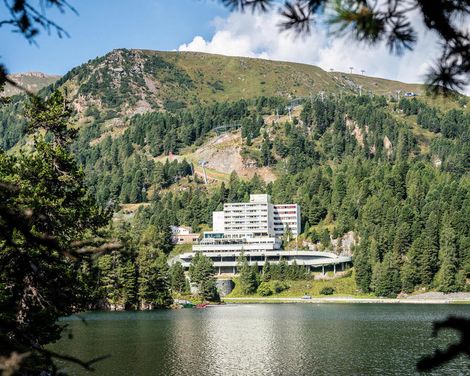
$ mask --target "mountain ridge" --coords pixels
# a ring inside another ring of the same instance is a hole
[[[115,49],[107,54],[89,61],[71,70],[54,84],[51,88],[66,87],[80,120],[86,122],[86,109],[96,107],[99,111],[108,113],[108,120],[158,110],[174,110],[198,104],[250,99],[260,96],[277,96],[291,98],[315,95],[321,92],[333,93],[338,95],[355,93],[393,96],[397,90],[414,92],[424,96],[425,86],[421,84],[412,84],[379,78],[339,72],[327,72],[317,66],[305,64],[243,57],[235,57],[197,52],[158,51],[134,49]]]
[[[16,87],[7,82],[4,91],[0,93],[0,97],[12,96],[22,93],[22,88],[23,88],[30,92],[35,93],[48,86],[56,82],[61,76],[59,75],[52,75],[41,72],[22,72],[18,73],[13,73],[8,75],[8,78],[17,83],[21,87]]]

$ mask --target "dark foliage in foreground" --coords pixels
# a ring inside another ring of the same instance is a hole
[[[52,353],[44,346],[59,339],[64,326],[57,322],[58,318],[85,309],[88,298],[82,283],[77,278],[77,259],[85,253],[121,248],[119,243],[106,243],[96,238],[96,230],[107,223],[110,214],[96,206],[93,199],[88,193],[83,181],[83,174],[68,150],[72,134],[67,131],[67,107],[60,93],[55,93],[45,102],[33,99],[28,110],[30,129],[35,136],[32,152],[13,157],[0,151],[0,353],[1,365],[11,372],[17,371],[21,374],[34,375],[46,371],[52,374],[58,372],[52,358],[69,359],[89,369],[94,361],[84,362],[65,355]]]
[[[460,341],[457,343],[451,344],[444,350],[437,350],[431,355],[421,358],[417,364],[417,370],[422,372],[425,371],[430,371],[437,368],[461,355],[465,355],[470,358],[470,319],[459,317],[449,316],[448,318],[442,321],[433,322],[433,336],[436,337],[441,330],[450,329],[457,331],[460,335]]]

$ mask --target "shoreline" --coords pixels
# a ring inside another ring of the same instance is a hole
[[[228,297],[220,299],[225,303],[230,304],[248,304],[252,303],[271,304],[293,303],[308,304],[353,304],[357,303],[364,304],[470,304],[470,298],[442,298],[438,299],[428,298],[367,298],[341,297],[331,297],[306,299],[298,298],[271,298],[255,297],[233,298]]]

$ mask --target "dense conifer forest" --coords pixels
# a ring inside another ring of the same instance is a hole
[[[130,222],[118,225],[122,237],[127,237],[128,252],[115,251],[84,267],[84,280],[90,279],[95,304],[128,307],[141,307],[152,294],[147,291],[168,291],[170,277],[164,278],[153,288],[146,285],[149,273],[169,275],[165,261],[172,248],[169,225],[187,225],[198,231],[211,224],[211,212],[222,208],[224,202],[246,201],[250,193],[266,192],[272,195],[274,202],[298,202],[302,209],[303,236],[307,241],[320,242],[328,249],[331,240],[353,230],[359,244],[354,250],[355,277],[358,290],[382,296],[392,296],[424,287],[447,292],[464,290],[470,271],[470,185],[468,174],[470,166],[470,114],[462,109],[443,111],[418,99],[402,99],[398,102],[382,96],[325,96],[303,101],[299,116],[283,122],[266,123],[262,116],[285,113],[286,100],[262,97],[253,100],[201,106],[174,112],[153,112],[131,118],[127,129],[118,137],[107,136],[98,143],[89,143],[101,134],[99,123],[81,128],[72,150],[83,169],[88,187],[101,206],[118,208],[123,203],[145,203]],[[257,174],[250,180],[240,179],[234,171],[227,183],[204,185],[201,178],[193,175],[193,164],[186,160],[157,160],[159,156],[179,153],[187,147],[202,145],[216,126],[229,123],[237,124],[241,131],[245,152],[254,154],[258,165],[271,167],[279,177],[268,185]],[[430,143],[424,153],[419,136],[406,122],[415,118],[419,128],[431,132]],[[4,135],[18,123],[11,121],[12,113],[3,112]],[[154,305],[165,305],[169,297],[164,293],[150,298]],[[5,147],[9,145],[5,136],[1,139]],[[153,264],[148,266],[149,256]]]

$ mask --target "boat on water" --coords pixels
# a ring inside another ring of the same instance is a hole
[[[188,300],[178,299],[174,299],[174,303],[181,306],[183,308],[193,308],[197,305]]]

